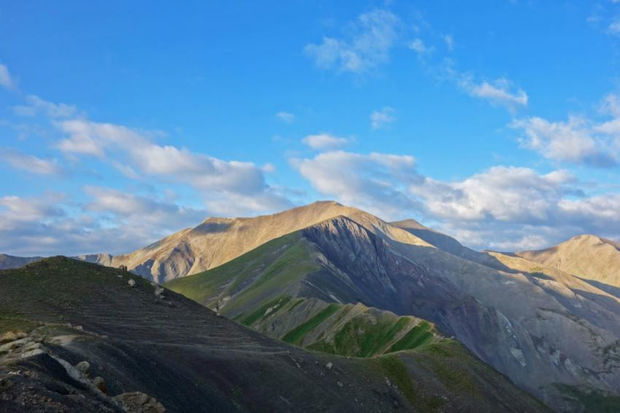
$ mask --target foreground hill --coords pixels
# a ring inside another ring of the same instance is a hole
[[[0,411],[164,411],[402,411],[544,411],[544,407],[531,397],[514,387],[507,379],[469,355],[458,343],[448,340],[430,345],[423,350],[396,353],[371,359],[347,358],[310,353],[284,343],[275,341],[238,325],[183,297],[130,274],[88,263],[57,257],[43,260],[20,269],[0,271]]]
[[[620,243],[592,235],[579,235],[555,246],[546,249],[534,251],[526,251],[515,253],[520,257],[579,276],[586,279],[620,288]]]
[[[617,391],[620,387],[620,299],[569,274],[514,257],[466,251],[443,236],[435,239],[419,234],[402,235],[403,229],[359,214],[352,218],[341,216],[324,221],[272,241],[226,264],[203,273],[174,280],[168,284],[171,288],[271,336],[285,339],[293,337],[296,344],[324,351],[360,355],[361,343],[371,334],[381,352],[389,352],[395,338],[391,335],[377,337],[368,325],[381,319],[381,315],[347,319],[345,309],[357,303],[402,316],[414,316],[429,320],[447,335],[454,336],[479,357],[558,410],[578,410],[592,407],[594,398],[617,404]]]

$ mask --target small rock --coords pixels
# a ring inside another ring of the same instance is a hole
[[[87,361],[81,361],[75,365],[75,368],[80,372],[85,375],[87,375],[90,367],[90,363]]]
[[[124,278],[123,277],[123,275],[121,274],[117,274],[117,277],[120,279]]]
[[[103,378],[99,376],[97,376],[93,381],[93,385],[102,392],[102,393],[107,394],[107,390],[105,382]]]
[[[331,370],[333,366],[333,363],[332,362],[328,362],[325,366],[328,370]]]
[[[342,388],[344,386],[342,382],[338,381],[337,380],[337,385]]]
[[[144,393],[138,392],[132,392],[130,393],[124,393],[114,397],[118,401],[119,401],[126,411],[132,413],[165,413],[166,411],[164,406],[154,398]]]
[[[136,283],[134,279],[129,279],[128,284],[131,287],[135,287]]]

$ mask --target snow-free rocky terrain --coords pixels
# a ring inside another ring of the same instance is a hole
[[[400,352],[373,358],[348,358],[307,351],[267,337],[237,324],[188,299],[130,273],[61,257],[40,260],[19,269],[0,271],[0,412],[122,412],[145,412],[312,411],[321,412],[367,411],[371,412],[410,411],[530,412],[547,410],[542,404],[515,386],[506,378],[475,358],[458,343],[447,339],[433,343],[422,350]]]
[[[556,411],[617,411],[620,405],[620,297],[615,278],[620,271],[615,243],[592,236],[579,237],[546,251],[516,253],[480,252],[464,247],[458,241],[411,220],[389,223],[363,211],[333,202],[319,202],[272,215],[250,218],[210,218],[194,228],[181,231],[133,253],[117,256],[98,254],[78,258],[111,266],[123,265],[150,281],[165,283],[167,287],[262,334],[310,350],[372,362],[405,354],[423,354],[457,341],[466,347],[467,360],[483,361]],[[577,239],[579,247],[570,247]]]

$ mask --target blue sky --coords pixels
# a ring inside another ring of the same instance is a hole
[[[616,0],[584,1],[479,1],[460,4],[446,1],[297,1],[281,2],[120,2],[25,1],[0,3],[0,251],[20,255],[128,251],[210,216],[256,215],[324,199],[333,199],[371,211],[386,219],[414,218],[448,233],[475,248],[515,249],[538,248],[584,232],[620,239],[620,109],[619,78],[620,2]]]

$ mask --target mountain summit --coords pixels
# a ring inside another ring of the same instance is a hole
[[[518,252],[517,255],[532,261],[570,273],[592,281],[603,283],[616,287],[620,287],[620,243],[593,235],[585,234],[573,237],[568,240],[557,245],[543,250],[527,251]]]

